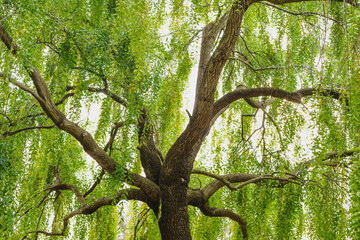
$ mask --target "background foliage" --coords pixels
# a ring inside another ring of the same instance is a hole
[[[306,100],[300,105],[278,100],[264,111],[253,109],[243,100],[234,103],[218,122],[207,139],[195,164],[196,168],[219,174],[238,172],[258,174],[295,174],[303,179],[303,184],[282,184],[272,181],[247,186],[236,192],[223,189],[211,198],[211,204],[232,209],[247,219],[249,239],[360,239],[360,191],[359,150],[360,119],[359,24],[359,10],[343,4],[323,1],[319,2],[304,2],[281,6],[288,13],[263,3],[255,4],[247,11],[236,47],[224,70],[217,91],[218,98],[241,84],[250,87],[272,87],[290,91],[307,87],[323,87],[340,90],[348,97],[347,103],[320,96]],[[148,108],[157,131],[155,142],[164,154],[180,134],[188,120],[185,104],[190,81],[195,81],[193,72],[198,62],[202,28],[209,22],[217,19],[228,10],[233,2],[216,0],[210,1],[124,1],[76,0],[60,1],[26,0],[12,1],[2,0],[0,4],[0,18],[2,24],[21,47],[22,53],[42,72],[55,102],[71,91],[74,95],[58,106],[70,119],[91,132],[101,147],[107,143],[113,123],[124,121],[125,126],[120,128],[111,155],[117,162],[137,173],[142,173],[137,148],[137,129],[134,123],[142,107]],[[52,122],[44,114],[30,95],[9,84],[8,80],[0,80],[0,132],[3,136],[0,141],[0,237],[6,239],[21,239],[27,233],[36,229],[61,230],[63,217],[79,205],[72,193],[42,191],[56,181],[56,172],[60,171],[61,181],[76,185],[83,193],[92,185],[101,169],[84,152],[75,139],[56,128],[24,131],[10,137],[5,134],[30,126],[51,126]],[[106,207],[89,216],[78,216],[72,220],[66,239],[133,239],[160,239],[156,218],[144,205],[132,202],[114,207]],[[197,209],[189,207],[193,239],[239,239],[241,232],[237,224],[228,220],[205,217]],[[31,86],[31,82],[18,59],[13,58],[2,43],[0,47],[0,70],[19,79],[27,86]],[[115,178],[107,175],[91,196],[95,199],[113,194],[124,185]],[[110,97],[88,89],[103,89],[106,83],[109,91],[127,99],[127,109]],[[355,150],[353,156],[328,160],[340,162],[332,167],[323,164],[328,153],[342,153]],[[207,177],[196,175],[190,182],[192,189],[204,186],[212,180]],[[310,12],[320,14],[288,14]]]

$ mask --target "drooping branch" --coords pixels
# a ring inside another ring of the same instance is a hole
[[[0,72],[0,78],[7,79],[9,82],[18,87],[22,90],[27,92],[31,94],[34,98],[40,102],[41,100],[42,102],[42,97],[41,99],[37,92],[21,83],[15,80],[15,79]],[[1,37],[3,29],[2,25],[0,25],[0,37]],[[7,39],[6,37],[5,39]],[[16,54],[16,51],[15,52]]]
[[[88,205],[83,206],[83,207],[72,212],[65,216],[63,225],[63,229],[62,232],[55,232],[35,231],[36,233],[40,233],[44,234],[48,236],[60,236],[64,235],[64,233],[67,227],[69,219],[77,215],[88,215],[93,213],[99,209],[100,208],[106,206],[110,206],[118,204],[121,200],[137,200],[145,202],[147,202],[147,198],[144,192],[138,189],[125,189],[127,190],[122,190],[118,191],[115,195],[102,198],[101,198],[97,200],[93,203]]]
[[[104,171],[106,170],[102,169],[99,175],[96,179],[92,186],[85,192],[83,196],[84,196],[84,198],[92,192],[93,192],[96,187],[101,181],[106,172]]]
[[[107,85],[103,88],[98,88],[90,87],[86,89],[87,91],[95,93],[101,93],[105,95],[110,97],[111,98],[116,102],[126,107],[127,105],[127,104],[126,100],[125,100],[119,96],[115,94],[109,90],[108,91]],[[68,91],[73,90],[76,88],[73,86],[67,86],[66,89]]]
[[[294,181],[291,179],[298,180],[300,179],[291,174],[289,178],[287,178],[273,176],[279,172],[276,172],[271,174],[259,175],[250,175],[242,176],[240,172],[239,174],[241,175],[236,174],[237,176],[235,177],[229,174],[230,175],[221,175],[221,176],[204,171],[200,170],[195,170],[195,169],[191,172],[194,174],[199,174],[211,177],[215,179],[220,182],[223,186],[225,186],[232,191],[235,191],[248,185],[252,183],[256,183],[260,182],[264,180],[273,180],[285,182],[290,182],[298,184],[299,183]],[[209,185],[205,186],[203,190],[206,197],[214,194],[211,192],[217,188],[213,188],[211,191]],[[235,182],[242,182],[239,184],[234,186],[230,184]],[[250,177],[250,179],[243,179],[247,177]],[[218,189],[214,192],[215,193]]]
[[[104,151],[107,152],[107,151],[113,143],[115,139],[117,133],[119,129],[119,128],[123,127],[125,124],[124,120],[123,122],[116,122],[114,126],[111,130],[110,137],[109,141],[107,143],[104,148]]]
[[[337,100],[344,100],[346,105],[348,104],[348,98],[346,94],[346,91],[342,90],[327,89],[319,88],[304,88],[293,92],[295,93],[293,94],[300,94],[301,98],[305,97],[318,95],[321,96],[328,96],[333,98]]]
[[[10,123],[7,125],[11,126],[15,125],[14,124],[10,117],[6,114],[1,112],[0,111],[0,115],[4,116],[8,121]]]
[[[246,186],[249,184],[263,182],[261,181],[268,180],[273,180],[281,182],[285,184],[286,183],[293,183],[297,184],[302,183],[301,179],[292,175],[290,175],[287,177],[277,177],[273,175],[278,174],[276,171],[276,173],[261,175],[241,173],[228,174],[226,175],[218,176],[217,178],[225,179],[227,182],[234,183],[241,183],[235,186],[231,186],[230,190],[237,190]],[[214,181],[205,186],[202,190],[205,199],[207,200],[220,189],[224,186],[225,186],[224,181],[214,180]]]
[[[231,190],[236,190],[231,184],[230,182],[226,180],[227,179],[222,176],[220,176],[215,174],[200,170],[194,169],[192,170],[192,174],[199,174],[213,178],[221,182]]]
[[[32,233],[43,234],[47,236],[64,236],[65,231],[68,225],[69,219],[77,215],[81,214],[81,212],[80,210],[76,210],[68,214],[64,217],[63,224],[63,228],[61,232],[49,232],[40,230],[32,231],[34,232],[30,232],[27,234]]]
[[[70,190],[74,192],[76,196],[80,203],[80,208],[66,215],[63,221],[63,227],[61,232],[50,232],[39,230],[34,231],[27,234],[33,233],[42,234],[49,236],[64,236],[64,234],[68,225],[69,219],[77,215],[88,215],[93,213],[102,207],[107,206],[112,206],[118,204],[122,200],[136,200],[141,201],[148,204],[151,204],[151,202],[143,191],[139,189],[130,189],[120,190],[114,195],[101,198],[97,200],[91,204],[86,204],[84,197],[76,186],[71,184],[57,184],[45,189],[50,191],[55,190],[59,191],[64,190]]]
[[[74,93],[68,93],[64,95],[59,101],[55,102],[56,107],[57,106],[63,104],[67,98],[74,96]]]
[[[263,4],[279,10],[286,13],[296,16],[306,16],[304,17],[313,16],[318,16],[323,18],[328,19],[338,24],[343,27],[343,24],[337,20],[335,19],[320,13],[314,12],[295,12],[287,10],[288,9],[281,8],[275,5],[268,3],[264,2]]]
[[[118,204],[121,200],[134,200],[141,201],[143,202],[151,205],[151,199],[149,199],[143,191],[139,189],[126,189],[124,190],[120,190],[115,194],[111,196],[104,197],[97,200],[91,204],[86,205],[81,211],[81,214],[91,214],[95,212],[98,209],[105,206],[110,206]]]
[[[246,240],[248,239],[247,228],[247,223],[245,219],[239,215],[232,211],[228,209],[223,209],[212,207],[209,206],[208,203],[206,203],[199,207],[199,208],[204,215],[211,217],[226,217],[236,222],[240,225],[242,231],[243,237],[244,240]]]
[[[321,162],[323,164],[327,166],[334,167],[341,165],[341,163],[336,161],[337,162],[332,161],[333,159],[337,159],[354,156],[359,153],[359,149],[355,149],[355,150],[346,151],[342,152],[333,152],[325,154],[325,156],[320,156],[310,160],[306,160],[306,161],[300,163],[295,169],[296,172],[300,171],[302,169],[307,168],[313,164],[317,162]]]
[[[239,99],[249,99],[253,97],[266,96],[270,96],[276,98],[282,99],[296,103],[301,103],[301,99],[308,96],[312,96],[317,94],[323,96],[330,96],[333,98],[338,100],[343,99],[347,100],[346,96],[339,91],[334,90],[330,89],[326,89],[306,88],[295,91],[291,93],[280,89],[274,88],[249,88],[243,87],[241,88],[237,88],[233,91],[224,95],[224,96],[219,99],[214,103],[213,116],[214,117],[221,111],[225,108],[225,109],[233,102]],[[251,105],[256,107],[257,106],[256,102],[247,102]],[[270,103],[270,99],[269,101],[268,105]]]
[[[288,66],[274,66],[262,67],[256,68],[247,61],[243,59],[235,57],[230,57],[229,60],[234,60],[239,61],[243,63],[253,71],[255,72],[262,71],[273,70],[277,70],[289,68],[299,68],[303,67],[298,65]]]
[[[0,139],[1,140],[7,137],[17,134],[21,132],[26,131],[37,129],[50,129],[55,127],[55,125],[51,125],[49,126],[34,126],[22,128],[14,131],[7,131],[4,133],[3,134]]]
[[[115,138],[115,137],[118,131],[118,129],[125,125],[125,122],[117,122],[113,128],[111,130],[110,138],[106,145],[105,144],[104,150],[106,153],[109,148],[110,148],[110,150]],[[101,181],[104,175],[105,175],[105,171],[106,170],[102,169],[99,175],[96,179],[92,186],[84,193],[84,198],[92,192]],[[111,155],[111,149],[110,151],[109,155]]]
[[[15,120],[11,120],[10,117],[5,115],[6,114],[0,113],[0,115],[4,115],[9,121],[9,126],[15,126],[20,122],[26,119],[40,117],[38,116],[42,116],[46,113],[42,112],[38,112],[38,113],[29,114],[19,118]],[[68,93],[64,95],[59,101],[55,102],[56,107],[57,106],[62,104],[66,101],[65,100],[72,96],[74,96],[74,93]]]

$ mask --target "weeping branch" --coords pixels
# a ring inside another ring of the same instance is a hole
[[[15,79],[0,72],[0,78],[7,79],[9,82],[18,87],[22,90],[27,92],[31,94],[36,100],[41,101],[42,101],[42,99],[38,94],[37,92],[36,92],[32,89],[17,81]],[[5,31],[2,26],[1,24],[0,27],[0,38],[3,30],[4,31]],[[13,50],[11,51],[16,53],[17,50]]]
[[[244,240],[246,240],[248,239],[247,228],[247,223],[245,219],[239,215],[232,211],[228,209],[223,209],[212,207],[209,206],[207,201],[206,203],[199,207],[199,208],[204,215],[211,217],[226,217],[236,222],[240,225],[242,231],[243,237]]]
[[[63,228],[61,232],[50,232],[39,230],[28,232],[27,235],[31,233],[42,234],[49,236],[64,236],[69,220],[73,217],[77,215],[85,215],[92,214],[100,208],[106,206],[110,206],[118,204],[122,200],[138,200],[144,202],[148,204],[150,203],[148,198],[142,190],[138,189],[130,189],[120,190],[114,195],[101,198],[97,200],[91,204],[87,204],[84,197],[76,186],[71,184],[58,184],[51,186],[45,190],[51,191],[55,190],[59,191],[64,190],[70,190],[74,192],[77,198],[80,203],[80,208],[66,215],[63,221]]]
[[[291,182],[296,184],[300,184],[298,182],[291,180],[293,179],[297,180],[301,179],[292,175],[288,178],[276,177],[274,175],[279,173],[280,172],[271,173],[273,174],[258,175],[254,176],[251,178],[247,180],[241,181],[243,182],[235,186],[231,185],[232,182],[236,182],[236,179],[235,181],[228,175],[224,175],[220,176],[215,174],[200,170],[195,170],[195,169],[191,172],[194,174],[199,174],[214,178],[222,184],[226,186],[229,190],[234,191],[238,190],[252,183],[256,183],[260,182],[264,180],[273,180],[285,182]]]
[[[114,141],[119,128],[123,127],[125,124],[125,122],[117,122],[113,128],[111,130],[110,138],[106,145],[105,145],[104,149],[105,153],[110,147],[110,151],[109,155],[111,155],[111,147]],[[96,179],[92,186],[84,193],[84,198],[92,192],[101,181],[106,172],[104,171],[106,170],[102,169],[99,175]]]
[[[288,183],[300,184],[304,182],[298,177],[288,174],[284,174],[289,176],[287,177],[277,177],[273,175],[281,173],[279,172],[275,172],[271,174],[260,175],[241,173],[236,173],[213,177],[213,178],[217,179],[207,185],[201,190],[204,196],[204,199],[207,200],[220,189],[224,186],[228,187],[230,190],[234,191],[253,183],[257,183],[261,182],[265,180],[272,180],[279,181],[282,187]],[[232,183],[241,183],[233,187],[234,185],[226,186],[227,182]],[[206,173],[206,176],[211,176],[213,174]]]
[[[301,103],[302,98],[310,96],[318,95],[323,96],[328,96],[338,100],[344,99],[345,103],[348,101],[346,95],[337,90],[327,89],[306,88],[302,89],[292,92],[288,92],[280,89],[274,88],[254,88],[238,87],[233,91],[224,95],[214,103],[213,114],[213,118],[217,117],[218,113],[229,107],[229,105],[233,102],[243,98],[252,106],[256,108],[262,107],[263,103],[257,102],[253,100],[249,101],[252,97],[269,96],[285,100],[296,103]],[[269,99],[267,103],[265,100],[265,104],[269,104],[274,101]]]
[[[93,192],[97,185],[100,184],[101,181],[106,172],[104,171],[106,170],[102,169],[100,174],[99,175],[96,179],[92,186],[85,192],[83,196],[84,196],[85,199],[86,197],[86,196]]]
[[[317,162],[319,162],[322,164],[327,165],[325,166],[335,167],[343,164],[343,163],[336,161],[332,161],[333,159],[337,159],[354,156],[359,153],[359,149],[355,149],[357,150],[353,150],[341,152],[334,152],[328,153],[324,156],[317,157],[313,159],[305,161],[301,163],[295,168],[296,170],[294,171],[298,172],[302,169],[310,167],[313,164]]]
[[[9,126],[13,126],[14,124],[9,116],[4,113],[0,112],[0,115],[4,116],[8,121],[9,122]]]
[[[21,132],[26,131],[37,129],[50,129],[55,127],[55,125],[52,125],[48,126],[34,126],[22,128],[15,131],[7,131],[4,133],[3,134],[1,138],[0,139],[1,140],[7,137],[17,134]]]
[[[104,151],[106,152],[113,143],[117,134],[118,130],[125,125],[125,124],[124,120],[123,122],[116,122],[113,128],[111,129],[110,138],[106,145],[105,144]]]
[[[256,68],[253,66],[247,61],[243,59],[234,57],[230,57],[229,60],[234,60],[239,61],[243,63],[248,67],[254,72],[270,70],[276,70],[290,68],[300,68],[303,67],[299,65],[281,66],[272,66]]]
[[[111,98],[116,102],[124,106],[125,108],[127,105],[127,104],[126,100],[125,100],[119,96],[113,93],[107,88],[107,83],[104,88],[98,88],[90,87],[86,89],[87,91],[95,93],[101,93],[105,95],[110,97]],[[66,89],[66,91],[68,91],[76,89],[76,87],[72,86],[67,86]]]
[[[317,16],[325,18],[334,22],[338,24],[344,28],[344,24],[339,21],[335,19],[320,13],[314,12],[295,12],[287,10],[288,9],[281,8],[275,5],[268,3],[264,2],[261,4],[263,4],[270,7],[274,8],[286,13],[296,16],[306,16],[304,17],[313,16]]]

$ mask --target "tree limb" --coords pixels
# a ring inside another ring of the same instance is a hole
[[[226,217],[236,222],[240,225],[242,231],[243,237],[244,240],[246,240],[248,239],[247,228],[247,223],[245,219],[239,215],[232,211],[228,209],[223,209],[212,207],[209,206],[208,203],[207,203],[202,206],[199,207],[199,208],[204,215],[212,217]]]
[[[77,215],[88,215],[93,213],[100,208],[105,206],[109,206],[118,204],[122,200],[137,200],[142,201],[149,204],[149,200],[146,195],[142,190],[138,189],[131,189],[119,190],[115,195],[101,198],[92,203],[87,205],[79,190],[78,190],[76,186],[69,184],[59,184],[52,186],[45,190],[70,190],[74,191],[78,198],[79,199],[78,195],[81,195],[82,206],[78,209],[66,215],[63,221],[63,228],[61,232],[50,232],[39,230],[33,231],[28,233],[38,233],[43,234],[49,236],[64,236],[65,231],[68,225],[69,219]]]
[[[299,164],[295,169],[296,169],[295,172],[297,172],[301,170],[301,168],[307,168],[312,164],[319,161],[322,162],[323,162],[324,165],[329,166],[337,166],[341,164],[342,163],[329,161],[327,162],[325,161],[335,159],[342,158],[357,155],[355,154],[359,153],[359,149],[355,149],[357,150],[353,150],[341,152],[334,152],[328,153],[324,156],[317,157],[313,159],[305,161]]]
[[[0,78],[3,78],[9,80],[9,82],[18,87],[22,90],[27,92],[31,94],[31,95],[35,97],[35,99],[39,101],[39,102],[44,100],[39,96],[37,92],[36,92],[32,89],[17,81],[15,79],[0,72]],[[0,36],[1,38],[2,30],[2,25],[0,25]]]
[[[263,2],[263,4],[279,10],[292,15],[297,16],[319,16],[330,20],[338,24],[343,27],[344,27],[342,23],[335,19],[330,17],[323,14],[322,14],[315,12],[296,12],[290,11],[286,9],[281,8],[275,5],[269,3]]]
[[[162,155],[160,151],[155,144],[153,135],[155,130],[152,121],[151,123],[150,115],[147,109],[143,108],[142,112],[138,118],[138,138],[139,146],[136,148],[140,151],[140,156],[141,164],[144,170],[146,177],[155,183],[159,185],[159,180],[162,163]]]
[[[228,107],[231,103],[241,98],[245,99],[249,99],[253,97],[265,96],[269,96],[286,100],[296,103],[301,103],[301,99],[305,97],[310,96],[317,94],[324,96],[330,96],[337,100],[344,99],[348,99],[344,95],[338,91],[330,89],[326,89],[306,88],[295,91],[291,93],[280,89],[274,88],[237,88],[231,92],[226,94],[215,102],[213,112],[213,118],[217,116],[218,112],[223,111],[223,109]],[[257,107],[256,102],[249,102],[248,100],[249,105]],[[268,104],[271,102],[269,100]]]
[[[5,132],[0,139],[1,140],[5,138],[19,133],[25,131],[37,129],[50,129],[55,127],[55,125],[52,125],[48,126],[34,126],[22,128],[15,131],[10,132],[8,131]]]
[[[256,68],[249,63],[249,62],[244,60],[244,59],[234,57],[230,57],[229,60],[235,60],[239,61],[243,63],[247,66],[253,71],[256,72],[261,71],[272,70],[276,70],[290,68],[299,68],[303,67],[299,65],[287,66],[272,66]]]
[[[215,180],[207,185],[201,190],[203,193],[205,201],[207,200],[220,189],[224,186],[228,186],[224,183],[226,179],[226,181],[230,183],[241,183],[235,186],[231,186],[230,190],[237,190],[247,185],[252,183],[256,183],[260,182],[264,180],[274,180],[286,183],[293,183],[298,184],[303,181],[297,177],[291,175],[286,178],[272,176],[279,172],[274,172],[276,173],[262,175],[239,173],[229,174],[225,175],[217,176],[216,180]],[[222,181],[218,180],[219,177]],[[210,176],[210,174],[207,175]]]

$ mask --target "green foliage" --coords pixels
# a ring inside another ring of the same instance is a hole
[[[318,92],[314,98],[303,100],[303,104],[295,104],[281,100],[276,101],[266,108],[266,112],[251,107],[243,100],[235,101],[218,121],[205,141],[195,163],[195,167],[220,175],[229,173],[272,174],[277,177],[289,177],[291,173],[302,179],[301,186],[291,183],[283,184],[275,179],[247,185],[234,193],[223,187],[210,200],[209,205],[232,210],[246,219],[249,239],[360,239],[360,175],[359,154],[343,158],[329,159],[341,163],[333,167],[324,166],[324,158],[330,153],[359,150],[360,116],[360,80],[358,52],[358,36],[359,11],[342,3],[324,2],[301,2],[278,6],[291,12],[317,12],[324,16],[311,14],[293,15],[262,3],[255,4],[248,9],[243,19],[240,37],[224,69],[216,93],[217,98],[235,89],[241,83],[249,88],[270,87],[291,91],[308,87],[340,90],[346,98],[335,100]],[[155,143],[164,155],[176,140],[188,122],[184,104],[192,72],[197,70],[202,30],[207,23],[219,19],[231,6],[233,1],[225,0],[157,1],[74,0],[60,1],[0,1],[0,22],[21,48],[19,57],[15,58],[0,43],[0,72],[11,76],[29,87],[34,87],[20,59],[24,56],[42,73],[51,93],[53,101],[57,102],[69,93],[74,94],[57,107],[70,119],[91,133],[102,148],[106,145],[115,123],[124,122],[108,152],[119,165],[137,173],[142,173],[138,150],[137,119],[142,108],[147,107],[154,132]],[[61,182],[76,185],[82,193],[86,192],[97,178],[100,169],[85,153],[76,140],[57,128],[24,131],[5,138],[5,133],[18,131],[30,126],[49,126],[53,124],[31,95],[11,85],[8,79],[0,79],[0,239],[22,239],[26,233],[39,229],[61,232],[64,216],[80,206],[72,192],[42,191],[62,178]],[[156,216],[141,204],[132,203],[124,206],[102,208],[89,216],[77,216],[72,219],[66,239],[117,239],[120,235],[127,239],[134,238],[135,228],[137,239],[160,239]],[[238,224],[229,220],[206,217],[197,208],[189,207],[191,231],[194,239],[241,239],[242,233]],[[88,202],[114,194],[125,185],[117,180],[125,174],[120,169],[113,176],[105,175],[101,183],[90,195]],[[191,177],[190,188],[201,188],[214,180],[204,176]],[[118,103],[110,96],[102,95],[106,91],[121,96],[126,103]],[[261,102],[269,98],[253,98]],[[36,234],[31,232],[30,237],[36,239]],[[309,165],[302,164],[309,160]]]

